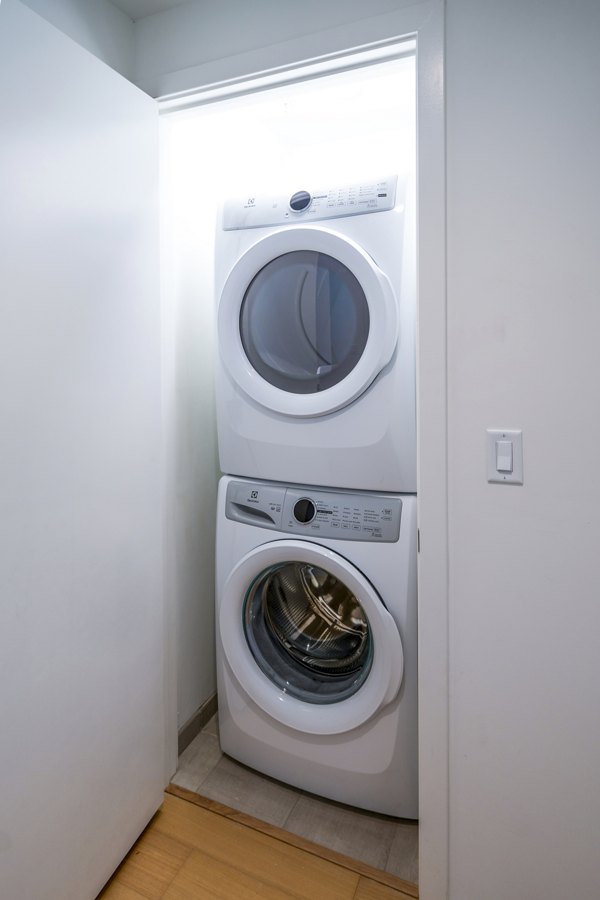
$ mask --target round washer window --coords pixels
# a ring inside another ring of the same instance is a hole
[[[373,657],[372,641],[368,619],[358,599],[340,580],[320,567],[303,562],[291,561],[269,567],[256,578],[247,593],[244,606],[244,628],[246,640],[255,660],[263,672],[280,688],[294,697],[316,704],[334,703],[352,696],[365,681],[371,668]]]
[[[352,371],[363,354],[369,333],[369,309],[365,294],[358,280],[346,266],[331,256],[315,251],[292,251],[273,259],[258,272],[246,290],[240,310],[240,334],[245,353],[253,367],[267,382],[284,391],[299,394],[315,393],[333,387]]]

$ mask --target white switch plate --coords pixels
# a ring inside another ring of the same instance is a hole
[[[487,429],[486,434],[487,445],[486,449],[487,457],[487,480],[492,483],[523,484],[523,463],[522,430],[498,429]],[[512,472],[498,471],[496,467],[497,455],[496,443],[499,441],[512,443]]]

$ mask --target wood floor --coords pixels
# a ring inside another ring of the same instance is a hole
[[[412,900],[419,895],[414,886],[404,882],[401,890],[390,886],[390,876],[376,871],[365,874],[366,868],[342,857],[324,858],[318,847],[288,837],[271,826],[263,826],[217,805],[212,809],[178,796],[166,794],[163,805],[97,900],[203,900],[208,897],[223,900],[308,900]]]
[[[299,837],[388,873],[411,883],[418,883],[418,823],[350,807],[306,792],[257,772],[224,755],[220,746],[218,716],[213,716],[180,756],[177,771],[171,780],[175,785],[246,814],[263,823],[268,823]]]

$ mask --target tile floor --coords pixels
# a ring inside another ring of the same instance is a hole
[[[289,786],[258,773],[222,754],[219,743],[217,715],[215,716],[179,757],[179,767],[172,781],[178,785],[341,853],[414,883],[418,882],[418,825],[413,822],[367,812],[324,799]]]

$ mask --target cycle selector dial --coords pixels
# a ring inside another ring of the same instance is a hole
[[[302,524],[308,524],[315,518],[316,512],[316,507],[312,500],[305,498],[301,498],[294,504],[293,512],[295,519]]]
[[[306,191],[299,191],[294,193],[290,199],[289,204],[291,209],[296,212],[302,212],[308,208],[312,200],[311,194]]]

